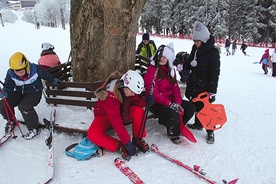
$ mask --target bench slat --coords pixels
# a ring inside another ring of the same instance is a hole
[[[84,97],[88,99],[95,98],[96,98],[94,93],[90,91],[76,91],[60,90],[54,90],[46,89],[45,91],[47,96],[49,97],[50,95],[55,96],[65,96],[80,97]]]
[[[95,91],[103,81],[99,81],[91,83],[92,82],[70,82],[62,81],[60,82],[58,87],[61,88],[84,88],[91,91]],[[47,81],[45,81],[45,83],[47,87],[51,87],[55,88],[57,87],[53,84]]]
[[[92,106],[93,108],[96,102],[92,101],[76,100],[69,100],[65,99],[53,98],[46,97],[46,102],[52,104],[56,105],[58,104],[65,105],[80,106],[86,107],[92,109]]]

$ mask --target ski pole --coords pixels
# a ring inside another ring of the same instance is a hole
[[[9,113],[11,114],[12,118],[16,124],[16,125],[19,129],[22,136],[23,138],[23,133],[17,120],[14,113],[13,112],[6,98],[4,98],[3,101],[4,106],[8,120],[8,121],[10,124],[10,126],[12,126],[11,117],[10,119]],[[15,137],[14,133],[13,131],[13,134]]]
[[[146,121],[149,109],[149,104],[147,101],[143,116],[142,121],[140,125],[140,127],[138,133],[138,138],[142,138],[143,136],[144,128],[145,130]]]
[[[150,103],[149,99],[146,99],[146,105],[142,121],[140,125],[139,131],[138,134],[138,138],[142,138],[143,134],[145,128],[146,120],[148,114]],[[153,97],[153,93],[155,82],[157,75],[158,69],[158,65],[157,68],[155,72],[153,81],[152,82],[151,89],[149,95],[149,96],[152,95]]]
[[[8,120],[8,121],[10,125],[10,127],[12,127],[12,123],[10,115],[11,113],[12,118],[16,124],[16,125],[19,129],[22,136],[23,138],[23,133],[16,118],[14,113],[9,104],[6,98],[3,98],[2,100],[4,107]],[[4,86],[4,84],[0,79],[0,83]],[[13,137],[15,137],[16,139],[14,132],[13,133]],[[1,88],[0,91],[1,92],[2,92]]]

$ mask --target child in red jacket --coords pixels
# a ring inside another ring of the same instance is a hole
[[[141,152],[147,152],[149,148],[148,144],[143,139],[146,135],[145,128],[138,136],[144,113],[144,108],[146,104],[145,99],[138,96],[144,89],[144,82],[142,77],[137,71],[130,70],[119,79],[120,74],[118,72],[111,74],[102,87],[96,90],[95,94],[98,100],[94,107],[94,114],[95,118],[92,123],[88,131],[88,138],[94,143],[112,152],[119,151],[124,159],[129,160],[133,156],[137,154],[136,146]],[[132,120],[133,139],[132,139],[123,123],[129,121]],[[111,125],[113,127],[119,139],[113,137],[105,133]]]

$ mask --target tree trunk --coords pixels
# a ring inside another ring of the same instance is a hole
[[[64,12],[65,12],[63,8],[60,8],[61,20],[61,24],[63,29],[65,30],[66,29],[65,24],[66,24]]]
[[[123,73],[129,69],[133,69],[134,67],[136,43],[136,35],[139,17],[143,7],[145,6],[146,0],[117,0],[113,1],[109,0],[86,0],[81,3],[77,0],[71,0],[71,10],[70,25],[71,43],[73,67],[73,80],[80,82],[92,82],[100,80],[105,80],[109,75],[109,74],[118,69]]]

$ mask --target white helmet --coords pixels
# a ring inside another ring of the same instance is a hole
[[[41,46],[43,51],[46,50],[50,49],[54,49],[54,46],[51,44],[47,42],[41,44],[43,45]]]
[[[121,78],[120,80],[124,81],[123,82],[124,87],[128,87],[131,91],[137,94],[140,94],[144,89],[144,81],[141,75],[137,72],[132,70],[128,70]]]

